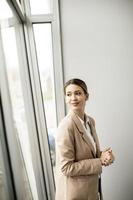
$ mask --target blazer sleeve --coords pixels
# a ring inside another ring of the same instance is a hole
[[[64,123],[58,127],[57,133],[56,144],[58,160],[59,163],[58,164],[61,171],[65,176],[77,176],[84,175],[101,174],[102,170],[102,167],[101,162],[99,158],[90,159],[86,159],[78,161],[75,161],[75,153],[74,137],[74,133],[72,123],[67,123]]]

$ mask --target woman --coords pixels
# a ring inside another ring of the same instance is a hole
[[[63,119],[59,125],[57,133],[56,146],[56,152],[57,156],[56,165],[57,174],[56,181],[56,200],[102,200],[102,196],[100,182],[100,177],[102,170],[102,166],[108,166],[114,161],[114,157],[111,149],[107,149],[101,152],[98,139],[95,128],[95,123],[94,119],[89,116],[85,114],[85,104],[89,97],[88,91],[85,82],[79,79],[70,79],[65,85],[64,90],[66,103],[68,104],[70,110],[67,116]]]

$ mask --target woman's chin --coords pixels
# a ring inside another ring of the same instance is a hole
[[[70,108],[72,109],[71,110],[75,111],[79,111],[80,109],[78,107],[74,106]]]

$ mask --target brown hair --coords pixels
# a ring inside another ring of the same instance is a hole
[[[86,83],[82,80],[80,79],[74,78],[72,79],[71,79],[65,83],[64,88],[64,94],[66,94],[66,87],[71,84],[73,84],[77,85],[82,88],[87,97],[87,99],[89,95]]]

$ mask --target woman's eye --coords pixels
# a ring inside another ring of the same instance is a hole
[[[69,93],[67,94],[65,95],[67,96],[71,96],[71,94]]]
[[[76,92],[75,95],[79,96],[83,93],[80,92]]]

